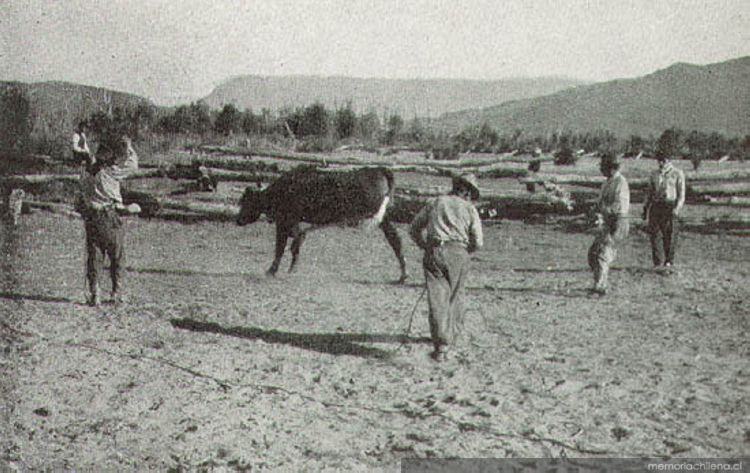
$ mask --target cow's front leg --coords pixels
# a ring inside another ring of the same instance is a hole
[[[306,235],[306,232],[300,229],[300,225],[296,225],[292,231],[292,239],[293,237],[291,248],[292,256],[292,260],[289,268],[289,272],[295,272],[298,260],[299,254],[301,247]]]
[[[289,230],[285,227],[277,224],[276,230],[275,256],[271,267],[267,270],[267,275],[274,276],[278,270],[282,258],[284,253],[289,235]]]

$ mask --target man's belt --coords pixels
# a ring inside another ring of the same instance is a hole
[[[442,247],[448,245],[455,245],[460,246],[467,249],[468,245],[462,241],[454,240],[430,240],[428,243],[428,247],[432,249]]]

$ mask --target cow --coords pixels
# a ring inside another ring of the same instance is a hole
[[[273,276],[277,271],[289,238],[292,238],[291,250],[292,256],[289,272],[295,271],[301,246],[307,231],[319,227],[338,224],[352,224],[367,219],[379,225],[399,262],[401,275],[398,283],[403,283],[407,278],[405,262],[401,249],[402,242],[395,228],[386,215],[387,208],[393,200],[394,190],[394,177],[390,170],[383,168],[363,168],[346,171],[322,171],[310,166],[300,166],[284,174],[262,191],[249,186],[241,198],[237,224],[241,226],[255,222],[264,213],[276,226],[275,258],[267,274]]]

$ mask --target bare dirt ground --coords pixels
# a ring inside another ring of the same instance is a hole
[[[589,457],[593,456],[736,457],[750,453],[749,239],[716,235],[684,234],[679,251],[679,272],[668,277],[651,271],[646,236],[635,230],[621,248],[606,298],[587,296],[591,280],[584,258],[592,237],[560,226],[507,222],[486,227],[486,249],[476,256],[467,292],[466,330],[459,355],[442,365],[430,361],[425,299],[418,304],[410,337],[404,337],[412,308],[422,292],[421,256],[413,243],[404,242],[411,280],[403,287],[390,283],[398,277],[397,263],[381,234],[353,228],[331,228],[310,234],[303,248],[300,272],[269,279],[263,275],[272,258],[272,226],[263,222],[245,228],[215,223],[187,224],[127,219],[127,303],[93,308],[85,306],[83,229],[80,220],[42,213],[26,216],[18,228],[1,227],[0,364],[2,402],[0,416],[0,470],[110,470],[397,471],[403,457]]]

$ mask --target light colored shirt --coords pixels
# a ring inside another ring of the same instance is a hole
[[[599,212],[605,215],[614,215],[623,216],[629,214],[630,204],[630,195],[629,186],[627,180],[619,171],[615,171],[612,176],[608,178],[602,186],[598,204]]]
[[[452,195],[438,197],[429,202],[416,216],[410,226],[410,234],[413,240],[420,246],[437,245],[449,242],[456,242],[462,244],[471,252],[478,250],[483,246],[483,235],[481,222],[477,209],[468,201],[460,197]],[[422,235],[426,232],[426,237]]]
[[[684,173],[680,170],[674,167],[671,163],[667,162],[661,169],[656,171],[650,176],[647,195],[647,205],[658,202],[661,203],[668,203],[674,205],[675,210],[679,211],[685,203],[685,182]]]
[[[104,167],[95,174],[85,173],[81,179],[81,185],[82,193],[86,203],[97,209],[110,205],[120,208],[123,204],[120,186],[120,182],[129,175],[131,171],[138,168],[138,158],[133,148],[129,146],[123,161],[110,166]]]
[[[72,149],[74,153],[79,153],[90,154],[89,148],[85,134],[82,132],[76,132],[73,136]]]

